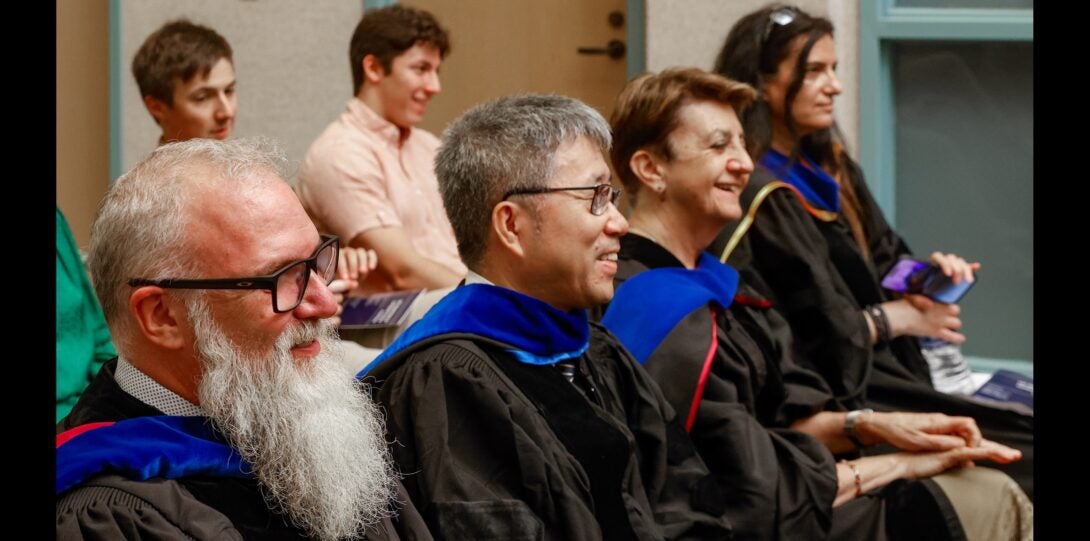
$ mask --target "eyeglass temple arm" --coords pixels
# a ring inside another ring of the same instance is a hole
[[[254,289],[271,287],[275,283],[273,278],[260,277],[252,279],[240,280],[236,279],[224,280],[178,280],[170,279],[158,280],[134,279],[129,281],[129,285],[134,287],[145,286],[153,286],[178,289],[204,289],[213,287],[217,289]]]

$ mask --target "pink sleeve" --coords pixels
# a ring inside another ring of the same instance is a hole
[[[298,194],[304,206],[321,229],[340,236],[346,243],[362,232],[377,228],[403,226],[389,196],[386,176],[375,153],[365,148],[356,147],[351,149],[334,146],[323,152],[309,152],[299,170]]]

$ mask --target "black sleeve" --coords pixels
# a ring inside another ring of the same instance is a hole
[[[833,263],[828,241],[789,190],[776,190],[765,200],[752,226],[729,261],[734,265],[737,259],[747,263],[738,267],[744,279],[750,282],[756,274],[767,286],[773,305],[789,322],[793,333],[794,362],[818,373],[824,378],[838,398],[846,402],[858,400],[869,373],[873,352],[868,325],[851,290]]]
[[[911,256],[912,252],[905,241],[892,229],[870,191],[858,165],[845,156],[845,165],[848,171],[847,175],[854,189],[860,204],[864,229],[876,274],[879,279],[886,274],[897,260],[904,256]]]
[[[672,405],[651,377],[608,330],[596,324],[592,326],[591,356],[598,359],[613,359],[613,366],[602,374],[608,381],[604,388],[614,394],[610,402],[623,407],[616,407],[615,415],[625,420],[635,440],[640,469],[640,476],[646,496],[665,539],[727,539],[732,529],[724,513],[726,506],[725,495],[684,429],[684,417]]]
[[[367,541],[433,541],[434,538],[423,518],[417,510],[403,486],[399,483],[396,496],[398,503],[396,507],[396,516],[385,518],[379,524],[367,529],[366,534]]]
[[[141,482],[127,480],[116,476],[104,476],[92,480],[64,494],[57,502],[57,540],[116,540],[120,539],[207,540],[239,540],[244,539],[226,516],[195,499],[184,487],[173,481],[159,479]]]
[[[747,306],[736,301],[721,318],[731,320],[729,335],[738,337],[733,341],[738,348],[741,342],[752,341],[749,356],[762,358],[764,374],[755,407],[755,417],[765,426],[787,428],[797,421],[811,416],[821,411],[838,409],[832,391],[821,376],[793,361],[794,352],[791,347],[793,334],[787,321],[775,309]],[[742,329],[733,329],[737,325],[741,325]]]
[[[751,409],[760,399],[764,370],[753,363],[763,363],[763,359],[743,358],[744,352],[753,352],[752,344],[735,345],[721,329],[712,332],[713,319],[708,309],[700,309],[679,324],[649,358],[645,367],[662,389],[668,401],[679,411],[689,412],[713,338],[717,341],[710,370],[704,384],[690,434],[699,452],[727,494],[726,514],[739,538],[814,538],[816,532],[827,532],[831,523],[831,505],[836,493],[837,483],[833,457],[819,441],[802,433],[786,429],[764,427],[754,416]]]

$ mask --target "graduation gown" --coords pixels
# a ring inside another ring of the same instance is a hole
[[[378,388],[376,395],[389,414],[388,430],[407,491],[437,537],[449,539],[729,539],[730,525],[721,517],[724,498],[657,387],[607,331],[587,321],[585,311],[563,313],[538,300],[497,286],[477,284],[461,286],[441,301],[360,375]],[[573,369],[572,382],[559,370],[564,364]]]
[[[903,336],[873,347],[862,307],[892,299],[880,286],[880,279],[900,257],[911,253],[905,242],[889,226],[869,191],[857,166],[845,159],[853,174],[848,175],[860,203],[871,257],[866,259],[852,236],[843,214],[833,222],[823,222],[812,217],[789,190],[774,190],[762,204],[751,227],[727,261],[742,274],[743,281],[755,284],[768,294],[775,309],[785,317],[793,333],[793,359],[802,366],[820,374],[830,386],[840,404],[849,410],[868,407],[881,411],[941,412],[951,415],[974,417],[985,437],[1022,450],[1023,459],[1008,465],[985,464],[1002,470],[1015,479],[1027,494],[1033,498],[1033,416],[937,391],[931,385],[928,367],[915,337]],[[777,178],[763,165],[754,171],[742,196],[743,208],[748,208],[759,190]],[[720,255],[738,222],[727,226],[708,250]]]
[[[688,412],[689,433],[698,450],[729,496],[726,514],[735,529],[735,539],[888,539],[887,528],[895,532],[904,524],[915,524],[909,531],[928,531],[931,539],[960,539],[964,536],[950,502],[932,481],[912,482],[898,481],[832,510],[838,484],[834,457],[818,439],[786,427],[798,420],[827,409],[837,409],[832,394],[820,376],[793,363],[782,346],[790,333],[759,293],[744,283],[729,282],[733,269],[720,265],[715,258],[703,253],[698,268],[728,275],[725,281],[711,284],[713,300],[681,309],[686,314],[671,318],[669,305],[683,303],[683,279],[691,275],[671,253],[644,237],[632,234],[622,237],[617,280],[619,287],[603,321],[627,345],[653,335],[652,344],[632,348],[638,357],[677,411]],[[623,283],[652,269],[671,269],[669,274],[660,272],[655,281]],[[658,314],[655,319],[646,318],[645,313]],[[913,501],[909,507],[894,502]]]
[[[109,469],[87,476],[70,488],[60,486],[66,452],[58,449],[57,539],[222,539],[307,539],[305,532],[294,526],[284,515],[270,510],[255,479],[243,472],[236,453],[233,463],[203,468],[205,472],[170,479],[158,476],[142,480],[129,469],[122,473]],[[131,396],[119,387],[114,378],[116,359],[105,364],[71,412],[58,426],[58,434],[91,423],[107,423],[128,420],[164,419],[168,421],[198,419],[170,417]],[[399,499],[403,502],[398,517],[385,519],[367,530],[365,540],[432,539],[423,521],[407,500],[403,490],[399,490]],[[101,427],[79,435],[58,446],[79,445],[79,438],[100,436],[94,432],[114,427]],[[153,454],[163,448],[158,444],[142,445],[138,443],[134,446],[137,451]],[[173,460],[165,460],[156,465],[145,466],[143,471],[168,470]],[[124,451],[123,456],[133,456],[133,451]],[[200,423],[189,423],[190,430]]]

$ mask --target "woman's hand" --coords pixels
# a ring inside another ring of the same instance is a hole
[[[935,251],[930,256],[930,261],[941,269],[944,274],[952,279],[955,284],[961,282],[961,280],[973,281],[975,272],[982,266],[979,262],[970,263],[961,257],[951,253],[945,254]]]
[[[1020,459],[1023,455],[1020,451],[989,440],[982,440],[980,445],[975,447],[961,447],[945,451],[918,453],[897,453],[905,467],[904,478],[911,479],[933,476],[955,467],[973,467],[976,460],[989,460],[1002,464],[1010,463]]]
[[[959,317],[960,309],[958,305],[939,303],[921,295],[910,294],[901,299],[882,303],[891,327],[892,337],[907,335],[925,337],[935,337],[959,345],[965,341],[965,336],[957,331],[961,328],[962,323]]]
[[[965,446],[974,447],[979,446],[983,440],[981,432],[973,419],[969,417],[949,416],[941,413],[877,412],[863,413],[855,420],[855,429],[861,441],[869,446],[885,442],[905,451],[943,451]]]
[[[974,467],[977,460],[989,460],[1004,464],[1018,460],[1023,456],[1020,451],[991,441],[982,439],[979,446],[963,446],[943,451],[923,452],[903,452],[865,457],[848,462],[844,461],[837,466],[838,490],[832,507],[837,507],[856,497],[859,493],[866,493],[884,486],[897,479],[916,479],[936,475],[953,468],[962,467]]]

